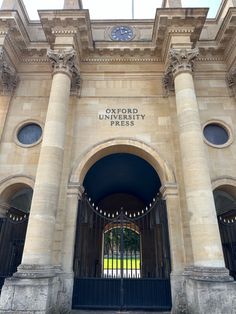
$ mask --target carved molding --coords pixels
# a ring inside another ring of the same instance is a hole
[[[199,55],[199,51],[198,47],[193,49],[171,49],[169,53],[169,58],[166,70],[163,79],[163,86],[167,94],[169,94],[169,92],[174,91],[174,79],[177,74],[184,72],[190,72],[192,73],[194,69],[194,62],[198,56]]]
[[[191,279],[202,281],[206,281],[223,282],[228,282],[233,281],[233,279],[229,274],[229,273],[228,269],[221,267],[207,267],[193,266],[189,266],[187,267],[186,267],[184,272],[183,274]]]
[[[0,89],[3,94],[12,94],[16,87],[18,80],[17,74],[16,71],[12,65],[11,65],[9,60],[3,47],[1,47],[0,50]]]

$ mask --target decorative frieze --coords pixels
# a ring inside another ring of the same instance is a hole
[[[5,94],[11,94],[14,90],[16,87],[18,79],[17,76],[16,71],[14,68],[10,63],[3,48],[0,48],[0,88],[2,93]]]

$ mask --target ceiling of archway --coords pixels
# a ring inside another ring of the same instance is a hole
[[[124,153],[118,153],[116,154],[112,154],[102,158],[93,165],[88,172],[85,177],[83,185],[87,194],[95,204],[96,204],[107,196],[118,193],[130,194],[138,198],[146,204],[149,204],[159,191],[161,185],[159,176],[151,165],[143,159],[135,155]]]

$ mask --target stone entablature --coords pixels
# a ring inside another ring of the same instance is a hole
[[[226,40],[229,44],[226,51],[230,51],[231,40],[234,23],[235,8],[231,8],[225,18],[223,26],[220,30],[215,41],[207,42],[199,42],[199,38],[205,24],[207,11],[206,9],[195,8],[190,10],[183,8],[158,9],[154,21],[129,21],[128,24],[134,28],[136,35],[133,41],[119,43],[113,42],[108,34],[109,30],[116,24],[125,24],[122,20],[114,22],[110,21],[90,21],[89,17],[88,10],[57,10],[57,15],[55,16],[53,11],[39,11],[41,23],[27,23],[27,18],[21,11],[25,9],[19,5],[20,12],[2,11],[0,15],[1,24],[4,34],[8,34],[6,40],[19,61],[29,63],[47,62],[46,53],[49,46],[54,44],[56,37],[73,37],[75,41],[75,48],[79,53],[81,59],[98,58],[109,55],[113,58],[132,56],[144,61],[147,54],[164,60],[168,54],[170,41],[173,36],[188,36],[193,45],[197,43],[200,50],[201,55],[206,55],[205,51],[211,50],[215,50],[214,55],[222,55]],[[144,59],[139,57],[144,55]],[[45,37],[42,36],[44,31]]]

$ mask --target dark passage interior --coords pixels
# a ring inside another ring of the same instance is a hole
[[[126,153],[117,153],[105,157],[96,162],[90,169],[85,177],[83,184],[85,192],[79,203],[78,210],[77,229],[75,246],[74,265],[75,282],[74,291],[74,306],[79,307],[78,303],[85,301],[76,299],[76,295],[80,296],[86,288],[93,289],[93,285],[100,285],[99,289],[106,290],[107,298],[113,300],[117,306],[125,303],[124,298],[131,293],[125,293],[124,285],[129,283],[128,287],[136,281],[136,288],[140,284],[139,293],[150,295],[154,288],[158,291],[157,287],[151,286],[159,284],[159,290],[167,291],[165,302],[170,302],[169,280],[170,270],[170,259],[167,218],[165,201],[160,198],[159,191],[161,184],[158,174],[150,164],[140,157]],[[151,305],[158,301],[157,295],[153,295]],[[115,284],[113,294],[109,296],[108,292],[111,288]],[[109,281],[109,289],[104,288],[105,280]],[[93,308],[91,299],[88,304]],[[118,300],[114,301],[114,294]],[[99,298],[95,302],[102,302]],[[167,285],[161,288],[161,284]],[[80,290],[80,293],[75,292]]]

